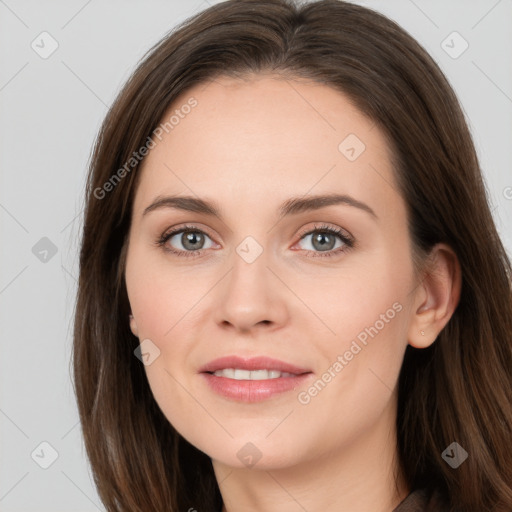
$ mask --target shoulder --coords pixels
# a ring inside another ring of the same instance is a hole
[[[448,505],[437,491],[429,491],[426,489],[418,489],[411,492],[392,512],[448,512]]]

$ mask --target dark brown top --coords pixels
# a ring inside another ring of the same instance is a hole
[[[413,491],[391,512],[448,512],[448,508],[443,502],[437,493],[430,496],[424,488],[420,490]],[[223,508],[222,505],[218,512],[222,512]]]
[[[429,495],[425,489],[412,491],[392,512],[447,512],[448,510],[447,506],[443,502],[437,493]]]

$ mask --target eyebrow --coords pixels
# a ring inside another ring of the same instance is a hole
[[[304,197],[294,197],[289,199],[282,203],[278,210],[280,219],[286,216],[302,213],[308,211],[312,211],[333,205],[342,204],[357,208],[366,212],[376,219],[378,218],[373,209],[366,204],[348,195],[332,194],[326,195],[319,195]],[[158,196],[144,211],[142,215],[144,216],[152,211],[163,208],[171,208],[203,214],[210,216],[215,216],[222,220],[222,216],[220,209],[216,203],[207,201],[193,196]]]

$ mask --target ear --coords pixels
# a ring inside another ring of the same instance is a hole
[[[130,313],[129,318],[130,328],[133,334],[137,337],[138,337],[138,328],[135,320],[133,315],[131,314]]]
[[[416,348],[425,348],[433,344],[438,335],[448,322],[453,314],[460,299],[461,285],[461,273],[459,261],[454,251],[448,245],[440,243],[433,247],[429,257],[429,263],[421,276],[421,280],[416,289],[414,304],[414,313],[409,328],[408,336],[409,344]]]

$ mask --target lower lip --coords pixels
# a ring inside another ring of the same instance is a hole
[[[250,403],[263,401],[276,395],[282,393],[292,390],[301,385],[313,375],[312,373],[303,374],[292,377],[281,377],[272,379],[256,380],[237,380],[219,376],[208,373],[201,373],[212,390],[223,396],[237,401]]]

